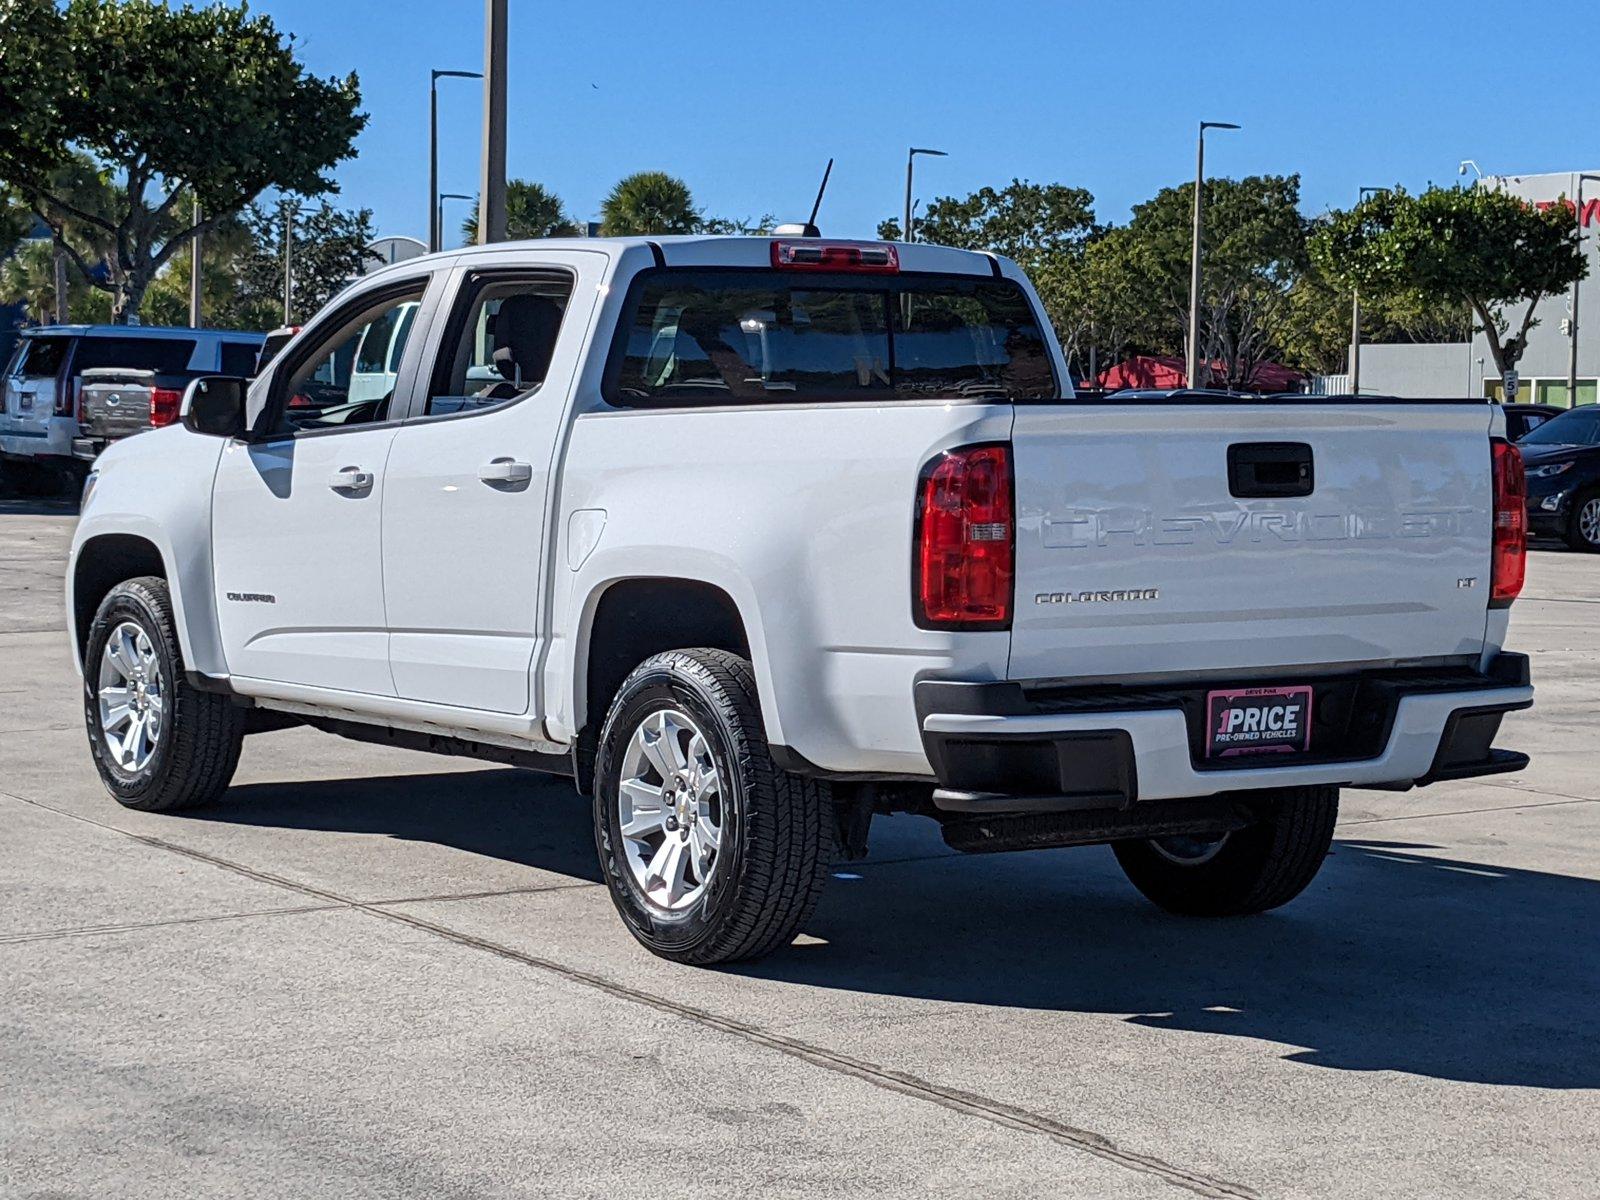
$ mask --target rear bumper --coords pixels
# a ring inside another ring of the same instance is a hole
[[[1097,692],[1031,692],[1018,683],[966,683],[924,680],[917,686],[916,699],[924,746],[939,783],[934,803],[950,812],[1034,812],[1127,807],[1139,802],[1203,797],[1229,792],[1313,785],[1340,785],[1403,789],[1439,781],[1521,770],[1528,756],[1491,747],[1505,713],[1531,706],[1533,696],[1526,655],[1500,654],[1486,673],[1460,671],[1410,676],[1391,672],[1329,683],[1333,686],[1361,687],[1368,702],[1381,704],[1380,725],[1361,737],[1353,733],[1314,756],[1281,765],[1207,765],[1198,759],[1188,698],[1200,689],[1103,689]]]
[[[13,458],[70,457],[72,452],[72,441],[78,430],[77,420],[67,416],[52,416],[44,419],[30,418],[26,419],[12,415],[0,417],[0,453]]]

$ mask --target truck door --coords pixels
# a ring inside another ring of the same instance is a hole
[[[383,569],[388,608],[390,665],[399,697],[503,713],[538,713],[529,682],[540,619],[552,469],[605,259],[595,252],[527,251],[498,256],[494,269],[458,269],[454,304],[434,322],[437,350],[419,387],[422,410],[399,431],[390,452],[383,497]]]
[[[267,431],[254,440],[229,442],[221,458],[214,488],[213,523],[216,605],[230,674],[243,678],[369,694],[393,695],[383,588],[381,532],[384,467],[408,399],[404,390],[351,398],[351,350],[375,324],[391,324],[400,311],[424,298],[429,280],[423,275],[367,292],[321,318],[300,344],[288,350],[252,397],[255,429]],[[418,349],[403,354],[395,388],[404,389],[415,373]]]

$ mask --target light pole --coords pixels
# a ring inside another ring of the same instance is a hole
[[[1577,407],[1578,338],[1579,318],[1579,301],[1581,290],[1581,280],[1575,280],[1573,285],[1569,329],[1569,355],[1567,389],[1568,407]],[[1581,255],[1583,251],[1584,207],[1584,183],[1590,180],[1600,182],[1600,177],[1592,174],[1580,174],[1577,179],[1576,213],[1578,245]]]
[[[202,262],[203,256],[202,234],[197,231],[192,237],[191,248],[190,312],[189,317],[191,327],[198,328],[202,326],[203,306],[202,292],[203,280]],[[197,197],[193,205],[193,223],[198,228],[202,220],[202,209]]]
[[[291,317],[293,290],[293,237],[294,221],[298,208],[292,201],[284,200],[281,204],[284,220],[284,272],[283,323],[286,327],[292,323]]]
[[[947,152],[933,149],[911,147],[908,152],[906,174],[906,180],[903,236],[902,240],[909,243],[914,241],[912,221],[913,221],[913,201],[912,197],[913,183],[914,159],[918,155],[941,157],[947,156]]]
[[[1476,162],[1471,159],[1464,159],[1459,162],[1458,167],[1458,176],[1465,176],[1469,168],[1474,172],[1477,178],[1481,180],[1483,177],[1483,173]]]
[[[1241,126],[1231,123],[1201,121],[1199,125],[1197,148],[1197,167],[1193,213],[1191,272],[1191,288],[1188,341],[1187,386],[1192,389],[1199,387],[1199,313],[1201,278],[1201,248],[1203,213],[1204,147],[1205,131],[1211,129],[1239,130]]]
[[[479,72],[434,69],[430,73],[430,166],[428,212],[429,226],[428,249],[430,253],[439,251],[442,247],[442,230],[437,223],[438,165],[438,102],[437,83],[440,78],[482,78]]]
[[[1361,315],[1358,288],[1353,288],[1352,301],[1352,338],[1350,360],[1350,389],[1352,394],[1359,395],[1360,385],[1360,361]],[[1368,195],[1386,192],[1388,188],[1376,187],[1360,187],[1358,197],[1358,203],[1365,200]]]
[[[485,42],[483,138],[480,185],[481,205],[478,226],[478,244],[488,244],[505,240],[507,235],[506,177],[508,25],[508,0],[485,0]]]
[[[438,197],[435,213],[436,226],[440,231],[440,237],[442,242],[444,200],[473,200],[477,198],[468,194],[450,193],[441,193]],[[479,217],[480,227],[482,220],[482,214],[480,211]]]

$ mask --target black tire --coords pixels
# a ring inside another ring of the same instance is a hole
[[[1134,886],[1156,905],[1174,914],[1211,917],[1256,914],[1283,905],[1298,896],[1317,874],[1330,848],[1338,810],[1338,788],[1326,786],[1285,789],[1275,795],[1255,794],[1252,799],[1262,804],[1262,820],[1228,834],[1215,850],[1186,862],[1145,838],[1114,843],[1117,860]]]
[[[779,770],[769,754],[750,664],[734,654],[712,649],[685,649],[655,655],[632,672],[616,695],[601,732],[594,790],[594,826],[601,866],[617,910],[633,935],[652,953],[680,963],[707,965],[754,959],[788,945],[812,913],[830,869],[832,853],[831,793],[826,783]],[[618,799],[625,752],[645,719],[670,709],[681,712],[700,727],[723,785],[720,801],[721,844],[698,898],[673,912],[651,900],[635,878],[623,840]]]
[[[1573,502],[1565,533],[1565,541],[1572,550],[1587,552],[1600,552],[1600,542],[1592,541],[1583,534],[1580,528],[1580,520],[1584,507],[1592,501],[1600,499],[1600,489],[1590,489],[1576,497]]]
[[[141,577],[119,583],[103,600],[90,626],[84,658],[85,717],[92,757],[107,789],[122,806],[142,811],[172,811],[196,807],[215,801],[227,788],[237,766],[247,712],[223,695],[198,691],[187,683],[166,581],[158,577]],[[151,755],[138,769],[126,769],[116,761],[101,722],[98,680],[106,645],[114,632],[128,622],[140,627],[153,647],[164,711]]]

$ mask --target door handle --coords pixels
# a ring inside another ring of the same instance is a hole
[[[526,484],[530,482],[532,477],[532,468],[530,464],[503,457],[495,459],[479,468],[479,479],[485,483]]]
[[[334,473],[329,480],[329,487],[335,491],[352,493],[368,491],[374,484],[374,474],[355,467],[345,467]]]

